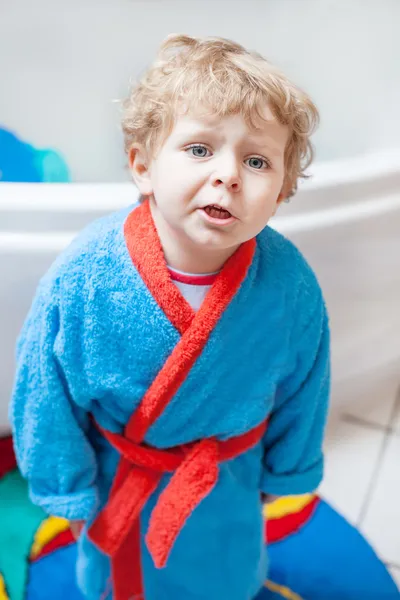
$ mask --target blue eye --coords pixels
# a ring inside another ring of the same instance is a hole
[[[189,147],[186,151],[191,153],[191,155],[197,158],[204,158],[211,154],[207,148],[205,146],[201,145],[194,145]]]
[[[268,165],[267,161],[258,157],[252,157],[248,159],[247,158],[246,163],[252,168],[260,170],[260,169],[268,167]]]

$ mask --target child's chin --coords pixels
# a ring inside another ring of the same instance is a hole
[[[225,232],[216,231],[208,232],[202,232],[195,236],[193,240],[199,248],[199,250],[203,249],[208,251],[213,249],[218,250],[222,250],[226,249],[232,245],[231,240],[228,240],[228,236],[222,234]]]

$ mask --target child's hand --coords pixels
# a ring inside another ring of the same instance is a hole
[[[70,521],[70,528],[74,537],[77,541],[83,528],[85,523],[86,522],[81,520],[79,521]]]

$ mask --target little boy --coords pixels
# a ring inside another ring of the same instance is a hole
[[[16,377],[11,414],[17,456],[22,473],[29,481],[31,499],[51,514],[71,519],[75,531],[84,524],[78,543],[78,582],[87,600],[249,600],[255,598],[266,578],[267,566],[263,535],[262,496],[302,494],[316,489],[323,473],[322,443],[329,391],[329,332],[323,297],[313,272],[291,243],[266,225],[283,199],[292,195],[312,156],[309,138],[319,115],[311,100],[263,58],[226,39],[171,36],[162,45],[157,60],[132,91],[124,106],[123,128],[130,169],[141,196],[141,203],[101,219],[87,228],[59,258],[41,281],[18,343]]]

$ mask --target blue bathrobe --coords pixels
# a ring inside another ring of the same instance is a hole
[[[237,286],[170,400],[145,433],[145,443],[161,450],[209,437],[225,440],[245,433],[268,418],[268,427],[260,443],[240,456],[221,464],[217,484],[190,516],[177,539],[164,569],[156,569],[143,539],[159,494],[171,478],[167,474],[142,511],[142,565],[146,600],[252,600],[263,585],[267,570],[260,492],[276,495],[302,494],[316,489],[323,476],[322,442],[329,394],[329,331],[326,311],[318,280],[298,250],[280,234],[267,226],[255,239],[254,250]],[[91,523],[106,503],[120,457],[93,424],[120,434],[183,336],[162,307],[173,303],[177,318],[194,318],[172,282],[166,281],[167,267],[145,202],[94,222],[63,252],[41,281],[18,342],[16,376],[10,413],[19,468],[28,481],[31,500],[52,515]],[[87,538],[86,528],[79,540],[77,574],[79,584],[87,600],[113,597],[105,591],[110,582],[110,560]],[[210,303],[207,315],[200,310],[192,322],[197,325],[214,311]],[[145,266],[132,254],[137,247],[147,249],[143,254]],[[224,269],[218,287],[224,296]],[[148,217],[134,221],[141,212]],[[236,256],[230,258],[234,272]]]

